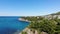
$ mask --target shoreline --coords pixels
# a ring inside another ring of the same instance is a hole
[[[22,18],[17,19],[21,21],[32,22],[28,20],[26,20],[23,18]]]

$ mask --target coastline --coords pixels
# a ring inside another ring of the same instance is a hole
[[[22,30],[19,34],[22,34],[22,32],[27,32],[29,34],[32,32],[30,30],[27,26],[26,28]],[[21,21],[30,22],[28,23],[32,22],[28,20],[23,18],[20,18],[17,20]]]
[[[21,21],[32,22],[28,20],[23,19],[25,18],[20,18],[17,20]]]

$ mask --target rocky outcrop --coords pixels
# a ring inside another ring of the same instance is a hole
[[[25,32],[27,32],[27,34],[38,34],[37,30],[35,30],[35,33],[28,28],[26,28],[22,31]],[[18,33],[21,34],[23,33]]]
[[[45,17],[43,18],[49,19],[53,19],[57,17],[59,19],[60,19],[60,15],[47,15],[42,17]]]
[[[27,20],[26,20],[22,18],[17,19],[21,21],[32,22]]]

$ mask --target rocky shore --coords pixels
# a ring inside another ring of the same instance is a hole
[[[28,28],[26,28],[21,32],[18,34],[22,34],[22,32],[26,32],[28,34],[34,34],[33,31],[32,31]],[[35,34],[38,34],[37,30],[35,30]]]
[[[31,21],[23,19],[24,18],[19,18],[18,20],[22,21],[31,22]]]

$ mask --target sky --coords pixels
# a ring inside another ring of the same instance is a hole
[[[38,16],[45,15],[58,12],[60,11],[60,0],[0,0],[0,16]]]

